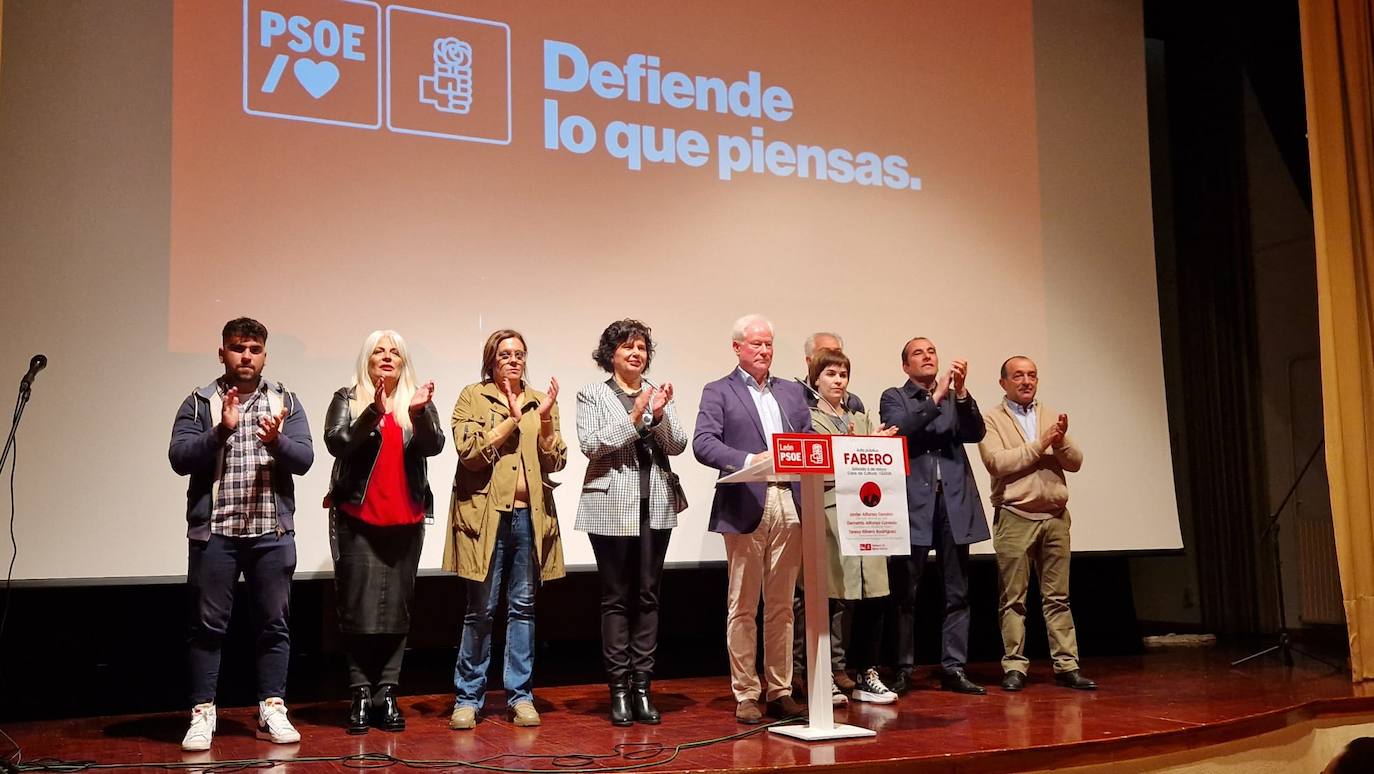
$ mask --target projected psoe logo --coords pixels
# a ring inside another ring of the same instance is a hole
[[[381,126],[381,6],[369,0],[244,0],[243,63],[243,109],[247,114],[307,122],[375,129]]]
[[[386,124],[392,132],[461,141],[508,145],[512,139],[511,112],[510,27],[503,22],[443,13],[432,10],[393,5],[386,8]]]
[[[470,45],[456,38],[438,38],[434,42],[434,70],[432,74],[420,76],[420,101],[442,112],[464,114],[469,112],[473,98],[472,89],[472,50]]]

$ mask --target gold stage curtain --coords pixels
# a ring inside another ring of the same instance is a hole
[[[1350,643],[1352,678],[1357,681],[1374,679],[1374,471],[1374,185],[1374,4],[1369,0],[1300,0],[1303,57],[1314,211],[1326,456],[1340,576]]]

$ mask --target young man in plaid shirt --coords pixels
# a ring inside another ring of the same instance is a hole
[[[187,517],[189,549],[188,580],[192,601],[189,647],[190,651],[192,719],[181,747],[186,750],[208,750],[216,724],[215,694],[219,672],[221,645],[231,616],[235,583],[242,573],[255,609],[260,736],[282,744],[298,743],[300,736],[287,718],[284,696],[290,648],[288,617],[290,586],[296,563],[294,536],[294,476],[306,474],[314,460],[306,414],[293,393],[260,378],[266,359],[267,328],[251,318],[237,318],[224,325],[219,356],[225,374],[187,397],[176,414],[168,456],[176,473],[189,476]]]

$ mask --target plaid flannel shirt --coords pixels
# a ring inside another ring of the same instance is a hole
[[[265,382],[251,396],[240,399],[240,421],[225,444],[223,473],[214,503],[210,526],[211,533],[232,537],[256,537],[276,531],[278,526],[272,478],[273,457],[257,436],[259,420],[271,416]],[[220,384],[220,395],[224,396],[225,388]]]

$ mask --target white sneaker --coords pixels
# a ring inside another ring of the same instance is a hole
[[[204,751],[209,749],[216,729],[216,706],[212,703],[204,703],[195,706],[192,710],[190,726],[182,742],[182,749],[186,751]]]
[[[287,717],[287,710],[281,698],[271,697],[259,703],[258,738],[265,738],[276,744],[291,744],[299,742],[301,738],[299,733],[290,722]]]
[[[881,680],[875,668],[869,668],[860,676],[856,686],[851,695],[853,700],[879,704],[889,704],[895,702],[898,698],[897,694],[889,689]]]
[[[835,682],[832,679],[831,701],[833,706],[844,706],[848,704],[848,699]]]

